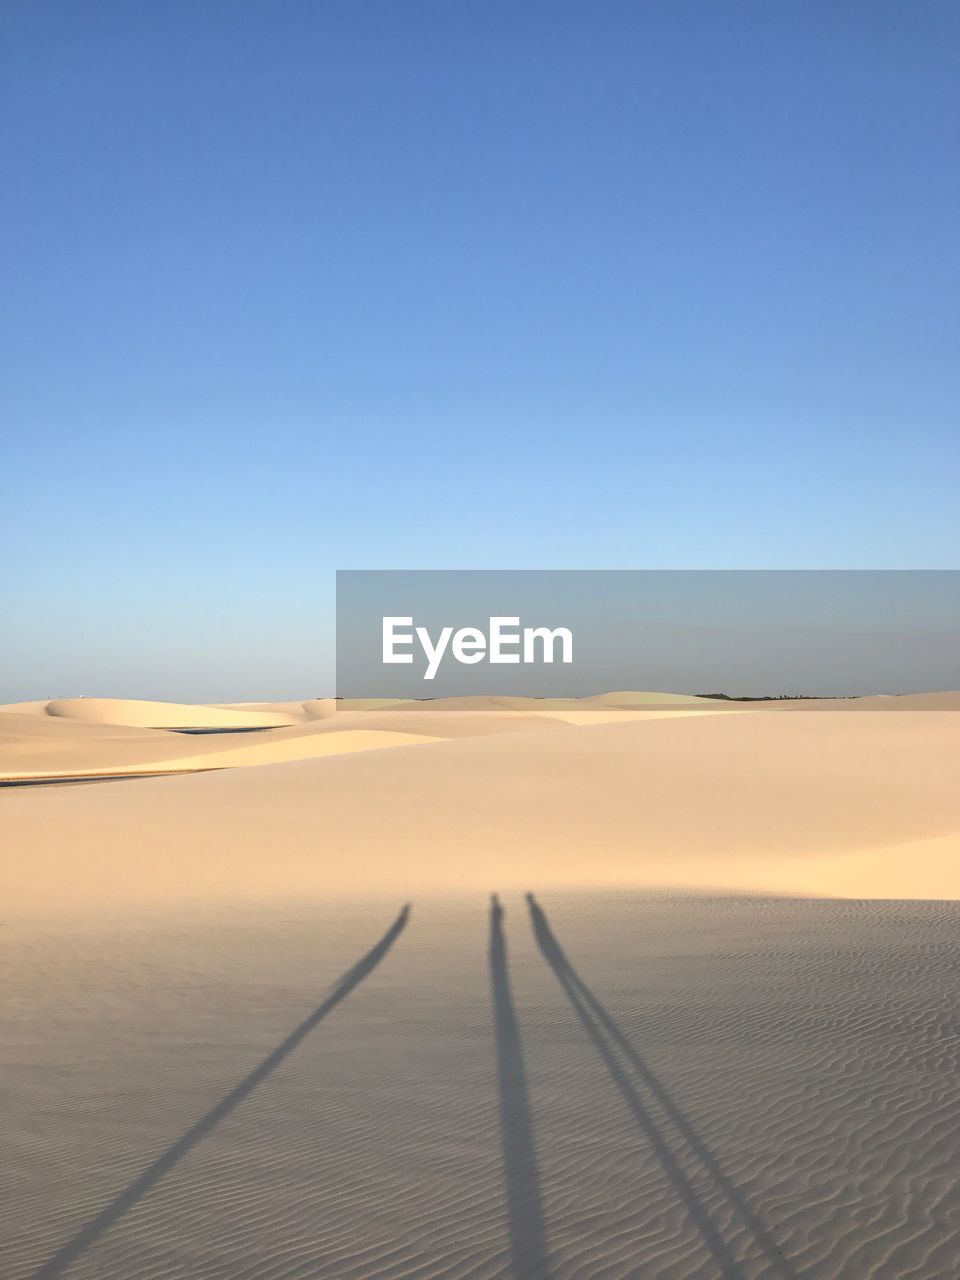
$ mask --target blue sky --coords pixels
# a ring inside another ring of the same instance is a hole
[[[960,541],[957,427],[960,173],[956,161],[960,11],[954,3],[673,1],[577,3],[168,0],[159,5],[8,0],[0,14],[3,320],[0,698],[93,694],[222,699],[313,695],[330,688],[335,568],[956,567]]]

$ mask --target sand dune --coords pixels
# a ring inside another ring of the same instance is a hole
[[[607,706],[628,708],[641,707],[705,706],[715,709],[727,706],[724,700],[707,698],[693,695],[651,691],[614,691],[589,697],[583,701]]]
[[[931,711],[960,712],[960,692],[945,692],[897,695],[876,695],[849,700],[841,699],[828,699],[799,702],[795,701],[783,704],[785,709],[818,711],[822,712],[847,710],[879,712],[904,712]],[[776,707],[778,703],[767,704]]]
[[[402,707],[376,708],[359,712],[345,711],[339,712],[334,723],[325,723],[322,727],[325,731],[338,732],[347,727],[367,726],[406,732],[427,733],[440,738],[483,736],[494,734],[521,732],[550,727],[555,718],[544,714],[524,713],[494,708],[488,710],[464,711],[451,707],[437,707],[431,703],[406,703]]]
[[[253,766],[362,750],[416,744],[430,739],[492,735],[560,724],[606,723],[673,714],[697,714],[704,710],[636,707],[628,710],[558,699],[454,698],[415,702],[364,700],[339,703],[332,699],[297,702],[218,705],[184,705],[109,699],[75,699],[10,707],[0,723],[0,783],[161,774]]]
[[[306,1280],[505,1280],[647,1280],[938,1280],[960,1273],[958,962],[960,915],[960,723],[951,694],[854,703],[708,705],[617,694],[611,700],[438,700],[424,703],[276,704],[159,710],[114,703],[84,719],[24,703],[0,715],[0,766],[8,774],[78,777],[113,765],[118,783],[0,789],[0,949],[13,998],[3,1015],[7,1123],[0,1153],[3,1274],[15,1280]],[[191,736],[168,723],[212,711],[228,718],[227,732]],[[245,715],[283,723],[246,733]]]
[[[171,703],[99,698],[77,698],[53,701],[46,705],[46,715],[97,724],[129,725],[135,727],[175,729],[204,728],[268,728],[293,723],[284,713],[253,711],[204,705],[198,706]]]
[[[436,740],[429,735],[366,726],[346,727],[336,734],[311,732],[298,726],[262,734],[224,732],[209,736],[167,733],[161,730],[67,721],[66,728],[47,718],[11,716],[0,722],[0,759],[6,764],[0,773],[0,781],[8,783],[183,773],[274,764],[335,754],[416,744]]]
[[[202,770],[279,764],[297,760],[427,743],[439,740],[426,735],[360,728],[333,734],[302,734],[273,737],[266,741],[231,741],[229,745],[219,744],[211,749],[179,761],[180,770]]]
[[[687,718],[694,716],[715,714],[713,708],[707,707],[700,708],[683,704],[677,705],[666,704],[646,706],[638,705],[634,708],[628,709],[611,706],[598,706],[592,709],[577,708],[566,710],[549,710],[542,713],[545,717],[576,725],[593,725],[623,723],[631,721],[672,718],[676,717]]]
[[[960,710],[960,695],[951,693],[827,701],[750,703],[727,702],[681,695],[623,691],[580,700],[503,697],[446,698],[417,702],[383,699],[347,700],[315,699],[302,702],[188,705],[109,699],[75,699],[9,705],[0,719],[0,782],[79,777],[171,773],[272,764],[370,747],[412,745],[426,738],[488,737],[564,725],[580,727],[621,724],[660,719],[785,713],[926,712]],[[189,732],[206,735],[202,749],[182,739]],[[314,741],[317,734],[336,735],[336,743]],[[261,737],[256,743],[240,739],[255,732]],[[357,733],[382,735],[378,738],[356,737]]]
[[[338,709],[338,701],[332,698],[317,698],[303,701],[220,704],[225,710],[258,711],[286,716],[293,722],[322,719],[334,715]]]
[[[869,862],[873,852],[913,843],[921,851],[895,874],[886,861],[882,892],[910,898],[913,878],[921,875],[925,893],[960,898],[960,777],[960,718],[938,711],[877,713],[757,710],[717,715],[626,715],[614,723],[571,725],[548,717],[516,716],[522,732],[486,722],[487,732],[469,733],[468,713],[426,709],[355,714],[256,735],[163,735],[162,753],[154,738],[78,739],[70,754],[42,756],[65,770],[95,772],[114,751],[128,772],[220,769],[206,776],[129,781],[122,786],[4,793],[2,822],[12,854],[0,881],[6,899],[37,904],[199,900],[212,892],[229,900],[371,891],[428,892],[500,887],[682,886],[811,893],[843,891],[868,898],[877,892]],[[19,776],[41,775],[40,755],[19,761]],[[264,763],[274,767],[233,773],[229,767]],[[445,738],[441,726],[448,713],[455,731]],[[473,712],[482,719],[509,716],[510,712]],[[365,748],[410,745],[417,751]]]
[[[133,702],[125,700],[75,699],[43,704],[21,704],[6,708],[7,714],[0,721],[0,782],[11,783],[166,774],[273,764],[334,754],[423,743],[436,736],[415,725],[372,722],[347,715],[336,721],[334,701],[297,704],[251,704],[229,707]]]

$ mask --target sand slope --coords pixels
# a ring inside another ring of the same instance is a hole
[[[960,1043],[956,1034],[958,903],[874,903],[540,894],[548,934],[540,945],[522,899],[509,895],[495,933],[484,896],[418,903],[397,932],[399,901],[293,902],[280,911],[186,917],[97,931],[81,920],[55,934],[21,929],[0,942],[19,1001],[4,1013],[5,1087],[0,1248],[9,1280],[65,1274],[72,1280],[501,1280],[522,1275],[540,1280],[945,1280],[960,1273]]]
[[[55,766],[64,778],[114,762],[118,774],[180,771],[178,776],[0,789],[0,957],[11,993],[2,1013],[6,1120],[0,1142],[3,1280],[508,1280],[940,1280],[960,1274],[960,1034],[960,721],[951,695],[859,703],[709,706],[643,700],[633,703],[491,700],[353,704],[313,717],[305,704],[209,709],[284,719],[280,727],[194,736],[141,723],[107,723],[22,705],[0,715],[0,763],[25,775]],[[128,721],[140,713],[121,705],[102,712]]]
[[[177,773],[272,764],[365,749],[417,744],[429,739],[492,735],[560,724],[609,723],[653,716],[703,713],[704,708],[681,710],[640,705],[626,710],[570,700],[455,698],[418,702],[309,700],[302,703],[211,705],[185,705],[110,699],[75,699],[10,707],[0,721],[0,782],[13,783]]]
[[[291,717],[275,710],[259,711],[203,705],[199,706],[160,702],[97,698],[55,700],[46,705],[46,715],[82,722],[152,728],[177,729],[205,728],[212,729],[250,729],[274,727],[292,723]]]
[[[922,851],[924,893],[960,898],[960,717],[938,712],[902,712],[889,716],[848,710],[832,715],[804,711],[632,718],[613,724],[573,726],[550,720],[527,725],[525,731],[439,738],[424,720],[396,720],[413,734],[358,728],[359,717],[340,729],[318,725],[307,740],[302,728],[198,740],[178,735],[182,765],[216,768],[231,755],[252,762],[298,752],[326,757],[234,773],[2,793],[1,831],[12,854],[0,874],[0,890],[9,901],[31,904],[196,900],[212,893],[224,900],[382,890],[402,894],[489,887],[678,885],[909,896],[921,861],[906,859],[895,877],[888,861],[881,891],[871,878],[871,853],[910,843]],[[354,733],[353,745],[416,743],[417,749],[344,754]],[[143,751],[139,768],[148,769],[150,745],[123,743],[124,752]]]
[[[9,783],[135,777],[139,775],[173,774],[274,764],[341,753],[417,744],[435,740],[430,735],[365,725],[345,726],[337,734],[311,731],[309,726],[277,729],[267,733],[225,732],[212,735],[170,734],[161,730],[67,721],[65,727],[47,718],[10,716],[0,721],[0,759],[7,765],[0,773],[0,781]]]
[[[652,691],[636,691],[620,690],[593,696],[583,701],[610,707],[634,708],[641,707],[704,707],[714,709],[729,707],[729,703],[721,699],[713,699],[692,695]]]

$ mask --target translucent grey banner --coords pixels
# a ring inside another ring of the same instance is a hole
[[[835,697],[944,691],[960,689],[960,571],[350,571],[337,573],[337,696],[418,699],[468,695],[583,696],[617,690],[643,690],[738,697],[797,696]]]

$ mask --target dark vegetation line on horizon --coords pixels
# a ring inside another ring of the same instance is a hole
[[[822,700],[856,700],[863,695],[819,695],[797,694],[759,695],[731,695],[720,692],[712,693],[696,693],[689,696],[707,699],[744,702],[783,701]]]
[[[866,695],[821,695],[799,694],[755,695],[731,695],[723,692],[703,693],[698,692],[693,694],[684,693],[678,696],[701,698],[707,700],[717,700],[747,702],[822,700],[857,700]],[[531,700],[547,700],[553,698],[562,698],[568,700],[581,700],[602,695],[582,695],[560,694],[553,695],[493,694],[473,694],[449,694],[418,697],[397,698],[398,701],[423,702],[442,700],[451,697],[474,696],[501,697],[527,697]],[[351,697],[336,694],[332,701],[353,701]],[[670,691],[650,691],[664,693]],[[222,733],[228,730],[217,730]]]

